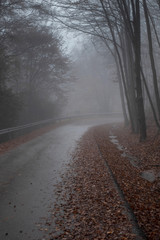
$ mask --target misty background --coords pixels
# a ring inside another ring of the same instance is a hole
[[[153,120],[160,130],[160,96],[159,92],[160,76],[159,60],[160,52],[160,30],[159,26],[160,14],[160,6],[159,1],[143,0],[126,1],[118,0],[111,1],[107,0],[82,1],[64,0],[44,0],[25,1],[13,0],[0,0],[0,119],[0,128],[4,128],[61,116],[79,115],[95,113],[102,113],[123,112],[125,125],[130,124],[132,132],[141,134],[141,140],[146,138],[147,123],[148,119]]]
[[[95,47],[90,38],[83,34],[79,35],[64,28],[59,29],[59,23],[50,20],[49,14],[45,11],[45,7],[49,7],[49,2],[44,2],[44,10],[42,2],[39,6],[39,0],[37,3],[21,1],[1,1],[1,5],[0,32],[1,36],[0,41],[0,105],[0,129],[37,121],[62,116],[96,113],[101,113],[121,111],[121,107],[116,72],[113,59],[107,50],[100,44]]]
[[[71,56],[74,59],[72,65],[73,73],[75,77],[75,80],[68,95],[68,103],[64,111],[65,115],[83,115],[93,113],[97,113],[122,112],[118,85],[117,74],[112,56],[101,46],[96,49],[93,43],[92,45],[89,40],[85,38],[86,39],[81,40],[81,45],[79,46],[75,45],[71,52]]]

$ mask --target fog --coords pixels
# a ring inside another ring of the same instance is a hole
[[[74,46],[72,42],[71,56],[73,60],[72,67],[73,75],[75,79],[72,84],[70,90],[68,94],[68,103],[63,113],[65,115],[74,115],[96,113],[121,112],[121,104],[119,91],[119,87],[117,79],[117,73],[115,67],[114,61],[111,55],[106,50],[103,45],[96,49],[91,41],[84,39],[84,42],[81,37],[81,41],[78,41],[79,45],[76,44],[76,40]]]
[[[67,28],[68,21],[63,22],[64,8],[58,7],[60,3],[54,7],[54,3],[52,1],[52,8],[49,1],[39,2],[38,0],[36,5],[26,2],[16,1],[11,4],[12,1],[3,2],[1,8],[0,29],[1,27],[0,52],[0,115],[1,119],[0,124],[0,129],[17,126],[43,120],[65,116],[94,113],[121,112],[121,108],[118,83],[114,60],[101,39],[84,33],[71,27]],[[55,17],[57,11],[63,18]],[[53,11],[54,15],[49,11]]]

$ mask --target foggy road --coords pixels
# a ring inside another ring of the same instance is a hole
[[[49,210],[50,205],[54,206],[55,199],[54,194],[55,184],[59,181],[61,175],[65,169],[65,164],[70,161],[70,154],[74,149],[76,145],[76,142],[90,126],[112,122],[121,121],[121,118],[103,117],[100,118],[75,120],[69,123],[65,123],[60,126],[58,126],[50,132],[34,139],[16,148],[1,156],[0,157],[0,190],[1,194],[0,201],[0,215],[1,221],[0,226],[0,239],[3,240],[7,239],[12,240],[43,239],[43,232],[38,230],[39,224],[41,222],[45,222],[45,218],[50,215]]]

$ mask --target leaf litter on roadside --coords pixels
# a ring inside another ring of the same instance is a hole
[[[51,211],[52,213],[50,220],[52,222],[48,239],[75,239],[86,240],[91,239],[95,240],[112,239],[136,239],[136,236],[132,232],[132,227],[117,191],[114,186],[113,181],[105,165],[104,159],[100,155],[94,137],[94,128],[91,128],[80,140],[75,151],[72,156],[72,162],[70,163],[61,183],[57,187],[57,203]]]
[[[111,125],[106,125],[94,129],[94,133],[100,147],[100,151],[102,152],[103,156],[107,161],[117,181],[125,195],[126,198],[133,210],[137,218],[139,224],[143,229],[147,235],[148,239],[159,240],[160,238],[160,179],[156,177],[154,182],[150,182],[142,178],[141,175],[142,171],[147,170],[145,169],[153,170],[158,172],[158,169],[155,170],[155,166],[160,166],[160,153],[159,149],[160,143],[160,137],[154,140],[154,135],[153,126],[149,129],[147,142],[139,143],[136,135],[130,133],[128,129],[123,129],[121,125],[114,127]],[[137,157],[140,161],[140,166],[137,168],[133,166],[127,158],[128,157],[123,157],[121,152],[110,142],[108,136],[111,129],[117,137],[119,141],[132,155]],[[159,158],[155,158],[156,155]]]

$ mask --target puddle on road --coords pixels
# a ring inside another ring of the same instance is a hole
[[[127,150],[127,148],[126,148],[120,144],[117,138],[117,136],[115,136],[110,130],[110,137],[109,135],[110,141],[111,142],[116,145],[117,149],[121,151],[122,151],[122,152],[121,156],[126,157],[134,167],[139,168],[140,166],[140,160],[134,156],[131,155]]]
[[[137,168],[140,168],[141,164],[139,159],[132,155],[128,152],[127,148],[123,147],[119,142],[117,138],[117,136],[115,136],[110,130],[110,137],[109,135],[110,142],[111,142],[116,145],[117,149],[121,151],[122,151],[121,156],[125,157],[126,158],[127,158],[132,165]],[[151,170],[147,170],[140,173],[140,177],[150,182],[154,182],[157,178],[160,178],[160,171],[159,174],[156,174],[153,169],[149,169]]]
[[[152,170],[147,170],[142,172],[140,175],[143,179],[145,179],[150,182],[154,182],[156,180],[156,176],[154,172],[154,170],[150,169]]]

